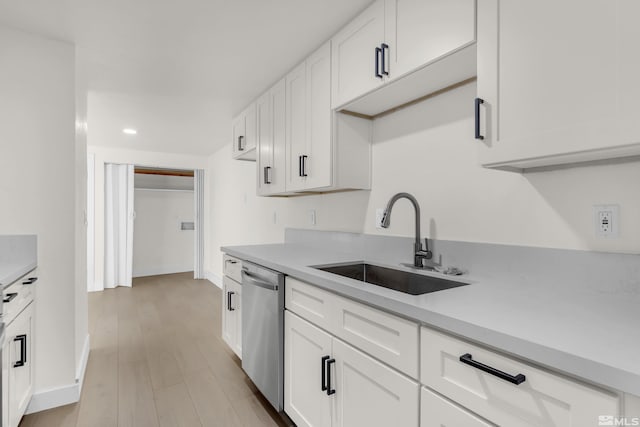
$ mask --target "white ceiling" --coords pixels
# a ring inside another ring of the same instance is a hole
[[[86,70],[89,90],[93,93],[89,100],[89,136],[91,144],[195,154],[211,153],[228,141],[231,117],[369,4],[370,0],[36,0],[0,0],[0,23],[77,44],[80,69]],[[139,133],[136,138],[125,137],[120,133],[123,126],[137,127]]]

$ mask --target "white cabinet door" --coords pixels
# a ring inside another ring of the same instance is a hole
[[[7,328],[7,339],[9,342],[9,391],[9,396],[8,400],[9,410],[9,427],[17,427],[30,401],[33,391],[34,380],[33,375],[33,345],[34,341],[33,336],[33,302],[25,308]]]
[[[331,98],[331,43],[327,43],[306,59],[307,108],[306,112],[307,118],[306,135],[307,143],[305,170],[307,176],[306,189],[311,189],[331,186],[332,182],[332,121]]]
[[[423,387],[421,388],[421,404],[420,427],[491,427],[494,425],[487,422],[447,399],[442,397]]]
[[[260,97],[255,103],[256,107],[257,139],[257,191],[258,195],[265,195],[271,193],[271,177],[273,166],[273,151],[272,124],[270,106],[270,95],[268,91]]]
[[[640,33],[635,17],[640,16],[640,2],[629,0],[582,0],[519,2],[488,0],[478,2],[478,97],[484,100],[481,111],[481,128],[488,126],[483,132],[484,140],[479,142],[481,164],[492,167],[532,167],[600,159],[640,153],[640,125],[637,119],[640,108],[637,101],[640,91],[637,79],[640,68],[640,58],[635,53]]]
[[[285,400],[284,409],[288,416],[295,422],[298,427],[331,427],[331,402],[333,398],[328,396],[322,389],[324,379],[322,375],[323,357],[331,355],[332,337],[326,333],[286,310],[285,315],[285,385],[284,396]]]
[[[306,184],[306,180],[303,173],[303,164],[306,158],[302,156],[307,156],[306,115],[306,65],[304,62],[292,70],[286,77],[286,117],[287,181],[286,185],[287,191],[296,191],[303,190]]]
[[[233,120],[233,157],[238,159],[255,160],[255,152],[257,136],[256,107],[255,103],[254,102]]]
[[[223,293],[222,297],[223,317],[222,321],[223,333],[223,338],[232,350],[237,354],[239,358],[242,358],[242,348],[241,301],[241,292],[242,288],[240,284],[225,276],[223,279]]]
[[[8,339],[8,333],[7,333],[4,344],[2,348],[2,382],[0,391],[2,391],[2,415],[1,426],[9,426],[9,372],[10,370],[9,365],[10,361],[9,358],[10,348],[12,343]]]
[[[256,101],[257,135],[257,189],[258,195],[266,195],[285,193],[286,171],[286,90],[285,79],[282,79]]]
[[[332,38],[332,107],[336,108],[370,91],[383,84],[383,77],[380,63],[376,71],[376,61],[380,60],[381,55],[375,51],[384,43],[385,31],[385,9],[384,0],[378,0],[352,21]]]
[[[390,80],[399,77],[475,41],[475,0],[386,0],[386,9],[385,40],[389,47],[387,55],[390,63],[387,67]]]
[[[333,339],[333,357],[336,361],[335,368],[332,372],[331,386],[335,389],[335,395],[334,427],[385,427],[392,426],[417,427],[419,422],[419,384],[337,339]]]
[[[245,112],[241,112],[236,118],[234,118],[232,127],[233,131],[233,138],[232,153],[234,158],[236,158],[242,154],[243,154],[244,148],[246,144],[245,138],[246,132],[246,116]]]
[[[286,123],[286,88],[285,79],[281,79],[269,92],[269,97],[271,117],[272,145],[272,163],[269,177],[270,181],[270,194],[284,193],[286,189]]]

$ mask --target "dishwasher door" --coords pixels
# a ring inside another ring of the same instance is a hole
[[[243,349],[242,368],[259,390],[278,412],[283,410],[284,367],[284,274],[247,262],[243,262],[242,275],[242,343]]]

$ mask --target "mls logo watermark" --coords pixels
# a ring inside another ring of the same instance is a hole
[[[640,417],[618,417],[610,415],[600,415],[598,418],[598,426],[640,426]]]

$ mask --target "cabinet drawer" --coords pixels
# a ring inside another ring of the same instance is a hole
[[[491,427],[495,424],[491,424],[471,413],[447,399],[440,396],[422,386],[421,393],[421,416],[420,427]]]
[[[613,395],[531,366],[494,352],[427,328],[422,327],[421,332],[421,382],[452,400],[496,424],[515,427],[522,426],[544,426],[571,427],[598,426],[598,415],[617,415],[619,411],[619,398]],[[472,360],[513,376],[520,374],[524,375],[524,381],[517,385],[499,377],[464,363],[459,359],[464,355],[470,355]]]
[[[285,294],[285,307],[296,314],[322,328],[331,332],[332,311],[336,304],[336,300],[340,297],[332,293],[290,277],[286,277]]]
[[[378,359],[414,378],[418,379],[418,350],[419,327],[416,323],[342,297],[338,297],[334,310],[332,333],[356,347],[361,349]]]
[[[242,280],[241,272],[242,268],[242,261],[239,259],[225,254],[223,259],[224,261],[224,275],[234,280],[240,284]]]

